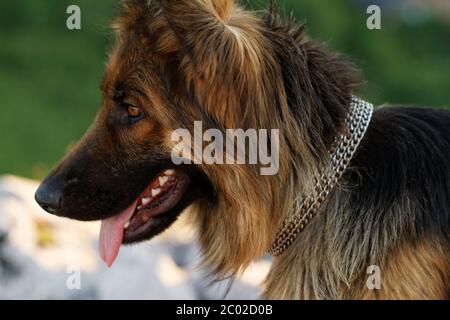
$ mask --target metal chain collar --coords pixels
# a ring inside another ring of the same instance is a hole
[[[282,228],[279,230],[268,252],[276,257],[285,251],[293,242],[299,233],[304,230],[309,221],[314,217],[325,200],[345,171],[354,155],[368,128],[373,112],[373,105],[364,101],[357,97],[352,97],[349,113],[346,120],[347,128],[346,132],[337,137],[335,144],[334,151],[330,152],[330,164],[315,179],[315,184],[314,189],[310,194],[305,197],[296,199],[294,203],[295,213],[284,221]]]

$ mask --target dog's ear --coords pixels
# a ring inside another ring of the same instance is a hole
[[[266,44],[261,34],[260,22],[253,14],[242,9],[231,0],[160,0],[159,2],[168,25],[173,30],[181,49],[180,70],[183,72],[190,88],[194,88],[196,94],[201,101],[202,106],[212,109],[222,120],[234,113],[229,112],[230,103],[243,108],[246,104],[243,100],[253,92],[253,96],[261,90],[261,73],[265,68],[263,60],[268,56],[263,51]]]
[[[113,26],[114,29],[119,30],[127,29],[131,28],[136,21],[145,11],[148,4],[148,0],[121,0],[121,13],[118,18],[114,21]]]
[[[212,7],[217,15],[218,18],[222,20],[226,20],[229,16],[232,8],[234,5],[234,1],[230,0],[203,0],[207,6],[212,6]]]

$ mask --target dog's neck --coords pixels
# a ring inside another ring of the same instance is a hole
[[[373,105],[353,96],[345,124],[345,131],[336,138],[329,155],[329,159],[326,161],[327,165],[322,169],[318,173],[314,178],[315,182],[312,192],[306,196],[295,199],[293,214],[287,217],[283,222],[281,227],[277,233],[269,251],[272,255],[277,256],[281,254],[293,243],[297,236],[308,224],[318,211],[320,207],[345,171],[354,155],[368,128],[373,112]]]

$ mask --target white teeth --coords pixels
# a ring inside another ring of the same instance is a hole
[[[166,182],[170,179],[169,178],[168,176],[160,176],[159,178],[159,182],[160,186],[164,186]]]
[[[151,198],[143,198],[141,201],[142,207],[144,207],[150,203],[151,202]],[[153,192],[152,193],[153,195]]]
[[[137,206],[137,210],[141,210],[143,207],[144,206],[141,205]]]
[[[173,169],[168,169],[170,170],[166,170],[164,173],[164,175],[171,176],[171,175],[175,175],[175,170]]]
[[[129,227],[130,223],[129,221],[124,224],[124,229],[127,229]]]
[[[152,189],[151,192],[152,197],[154,197],[158,195],[159,193],[160,195],[161,189],[159,188],[155,189]]]

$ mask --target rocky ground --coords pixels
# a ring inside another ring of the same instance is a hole
[[[238,279],[234,282],[227,295],[228,281],[223,281],[211,285],[206,277],[205,272],[198,268],[199,254],[193,231],[182,220],[168,232],[150,242],[123,248],[114,266],[109,269],[100,261],[97,250],[99,223],[83,223],[55,217],[45,213],[33,201],[34,190],[38,187],[36,182],[10,176],[0,177],[0,299],[224,299],[258,299],[260,292],[260,286],[270,266],[270,260],[264,259],[255,263]]]

